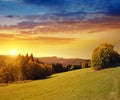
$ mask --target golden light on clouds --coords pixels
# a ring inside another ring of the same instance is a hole
[[[115,45],[115,47],[116,51],[120,52],[120,20],[119,7],[117,3],[119,3],[119,0],[114,0],[114,3],[113,1],[107,2],[107,0],[103,2],[99,2],[99,0],[89,0],[89,2],[82,2],[85,0],[70,0],[64,0],[65,3],[60,2],[62,3],[56,2],[60,0],[55,0],[56,4],[52,4],[50,0],[46,0],[48,1],[46,3],[41,0],[38,1],[42,1],[40,4],[34,0],[21,0],[25,2],[19,2],[16,0],[12,0],[12,2],[9,1],[11,0],[0,0],[0,4],[4,4],[5,6],[6,7],[0,6],[4,10],[0,10],[2,12],[0,16],[0,55],[3,54],[9,54],[11,50],[15,49],[17,52],[17,54],[22,53],[20,54],[33,53],[35,57],[36,56],[56,56],[68,58],[70,57],[73,58],[90,58],[92,52],[96,46],[102,43],[106,42]],[[21,9],[22,5],[24,9],[24,11],[21,11]],[[34,2],[34,6],[30,4]],[[17,8],[15,7],[19,8],[13,10],[13,8]],[[26,1],[32,1],[31,3]],[[54,7],[51,7],[51,3],[52,5]],[[28,5],[29,7],[31,9],[28,9]],[[69,4],[69,7],[66,6]],[[8,11],[8,7],[9,5],[9,9]],[[15,52],[11,53],[14,54]],[[90,5],[93,4],[93,6]],[[66,3],[69,2],[68,4]],[[39,7],[37,6],[40,5]],[[56,9],[59,8],[61,9]]]
[[[91,56],[91,54],[95,47],[101,43],[108,42],[106,43],[110,43],[114,45],[115,45],[116,50],[120,52],[119,39],[119,31],[118,29],[116,33],[113,29],[113,31],[107,31],[98,33],[88,34],[89,33],[79,34],[77,32],[77,35],[79,35],[78,38],[66,38],[48,37],[41,37],[17,38],[7,39],[9,38],[1,38],[0,41],[1,45],[1,49],[0,54],[9,54],[13,55],[17,54],[18,55],[20,53],[24,55],[27,53],[33,53],[35,57],[36,56],[40,57],[49,56],[55,56],[69,58],[90,58]],[[109,32],[109,36],[108,34]]]
[[[120,30],[119,25],[120,25],[119,21],[109,20],[111,21],[97,22],[85,22],[81,21],[73,23],[72,22],[68,23],[64,22],[65,23],[53,23],[50,25],[43,26],[37,25],[36,26],[32,28],[26,27],[22,28],[22,27],[13,26],[9,27],[10,26],[1,29],[0,32],[0,39],[1,47],[0,54],[9,54],[13,55],[18,54],[20,53],[24,55],[27,53],[33,53],[35,57],[36,56],[40,57],[49,56],[55,56],[69,58],[90,58],[91,56],[91,54],[95,47],[100,44],[105,42],[113,44],[118,52],[120,52],[120,44],[119,40],[120,36]]]

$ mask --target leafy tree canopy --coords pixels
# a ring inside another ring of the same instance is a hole
[[[98,69],[102,69],[107,68],[113,66],[117,66],[118,65],[120,58],[119,60],[119,55],[113,48],[115,47],[113,45],[105,43],[101,44],[94,50],[92,55],[91,64],[92,68],[98,70]]]

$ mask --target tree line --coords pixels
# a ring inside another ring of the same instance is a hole
[[[86,61],[78,65],[64,65],[61,63],[46,64],[42,62],[40,62],[38,58],[33,57],[33,54],[29,55],[27,54],[24,56],[20,54],[16,57],[7,56],[6,58],[5,58],[1,60],[0,58],[0,83],[6,83],[19,81],[30,80],[34,80],[46,78],[52,74],[57,73],[73,70],[78,69],[90,67],[88,65],[88,61]]]

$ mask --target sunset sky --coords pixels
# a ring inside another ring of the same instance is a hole
[[[107,42],[112,44],[115,45],[115,50],[117,50],[120,54],[120,0],[0,0],[0,53],[1,55],[6,54],[10,54],[11,50],[15,50],[17,54],[22,53],[20,54],[33,53],[35,57],[36,56],[39,57],[48,56],[55,56],[67,58],[90,58],[93,50],[101,43]]]

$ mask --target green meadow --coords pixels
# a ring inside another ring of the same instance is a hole
[[[55,74],[50,77],[46,79],[41,80],[31,81],[24,83],[18,83],[10,84],[6,86],[1,86],[0,89],[0,100],[120,100],[120,67],[115,67],[117,68],[110,68],[98,71],[94,71],[89,68],[85,69],[76,70],[62,73]]]

